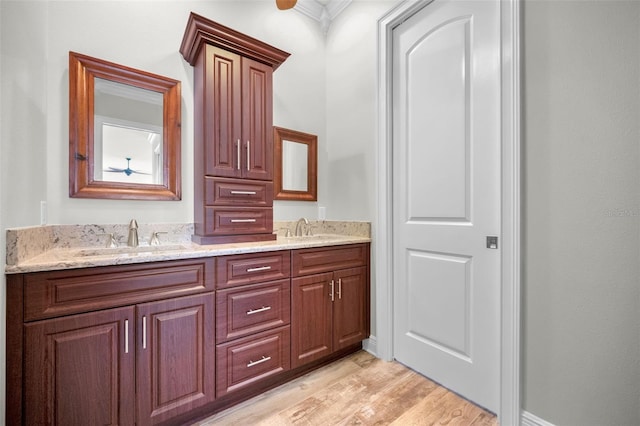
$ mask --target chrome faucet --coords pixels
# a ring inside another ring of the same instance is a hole
[[[302,236],[306,234],[304,232],[303,234],[303,229],[301,229],[301,224],[302,226],[307,228],[306,235],[309,235],[309,223],[307,219],[303,217],[297,221],[295,231],[295,236]]]
[[[138,247],[139,243],[138,238],[138,225],[135,219],[132,219],[129,225],[129,229],[128,240],[127,245],[130,247]]]

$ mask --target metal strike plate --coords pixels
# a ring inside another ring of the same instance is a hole
[[[487,236],[486,239],[486,247],[489,249],[498,249],[498,237],[496,236]]]

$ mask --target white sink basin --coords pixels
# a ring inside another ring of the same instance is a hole
[[[106,247],[100,248],[93,248],[79,249],[73,252],[73,256],[84,257],[106,256],[129,255],[160,253],[169,251],[182,250],[186,248],[184,245],[160,245],[158,246],[149,246],[127,247],[118,247],[110,248]]]

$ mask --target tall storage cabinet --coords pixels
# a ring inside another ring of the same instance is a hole
[[[275,239],[273,232],[273,196],[272,73],[290,54],[224,26],[192,13],[188,21],[180,51],[184,57],[194,68],[195,133],[194,156],[194,214],[195,230],[194,241],[200,244],[231,242],[264,241]]]

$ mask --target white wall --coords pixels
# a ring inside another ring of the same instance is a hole
[[[191,222],[193,218],[193,84],[192,67],[184,61],[178,51],[189,12],[193,11],[291,53],[291,57],[274,73],[274,125],[317,134],[319,147],[319,198],[317,203],[277,201],[274,208],[275,220],[296,219],[301,216],[316,218],[318,204],[327,207],[327,219],[372,220],[374,212],[374,171],[376,68],[376,22],[396,1],[355,1],[334,23],[326,40],[316,21],[293,11],[278,11],[272,1],[259,0],[163,1],[48,1],[0,0],[0,45],[2,81],[0,103],[0,256],[4,259],[6,228],[40,224],[40,201],[48,203],[48,224],[126,223],[133,217],[143,223]],[[173,78],[182,81],[182,202],[163,202],[69,199],[68,194],[68,54],[70,50]],[[3,273],[0,297],[0,348],[4,348],[4,331],[6,290]],[[0,392],[1,403],[0,418],[4,418],[4,393]],[[4,353],[2,349],[0,364],[4,369]]]
[[[47,128],[47,196],[50,223],[126,223],[133,217],[142,223],[175,222],[189,222],[193,220],[193,69],[178,52],[189,12],[193,11],[285,50],[293,55],[274,73],[274,124],[317,134],[322,142],[325,133],[324,48],[320,31],[313,21],[293,11],[281,12],[270,2],[260,1],[162,2],[135,1],[117,2],[75,2],[53,1],[48,3],[47,24]],[[119,201],[75,199],[68,198],[67,152],[68,128],[68,86],[67,55],[71,50],[177,79],[182,81],[182,172],[183,198],[178,202]],[[276,217],[288,215],[287,205],[276,208]]]
[[[524,198],[523,355],[524,409],[556,425],[640,425],[640,103],[640,1],[582,1],[578,2],[529,0],[524,3]]]
[[[327,213],[336,220],[373,220],[375,216],[375,165],[375,157],[377,138],[377,117],[376,98],[378,86],[377,77],[377,20],[399,2],[391,0],[355,1],[332,23],[327,39],[327,149],[328,161],[322,188],[324,197],[332,209]]]

